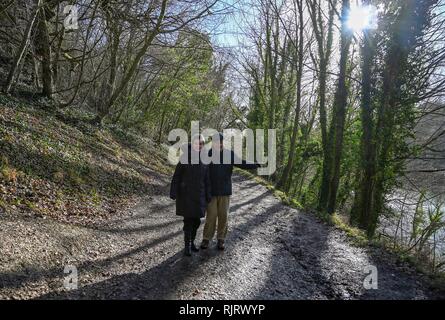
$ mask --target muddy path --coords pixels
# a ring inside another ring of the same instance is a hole
[[[34,218],[0,217],[0,238],[5,239],[0,245],[0,298],[67,299],[434,299],[443,297],[429,289],[424,278],[407,265],[398,263],[393,257],[377,248],[358,248],[351,245],[344,233],[319,221],[313,215],[300,212],[283,204],[264,187],[242,176],[234,176],[234,193],[232,197],[227,247],[224,252],[217,251],[214,244],[191,257],[183,257],[182,220],[174,214],[174,203],[167,196],[168,178],[163,181],[165,187],[156,194],[148,196],[131,210],[99,227],[80,227]],[[78,273],[78,290],[64,290],[64,267],[68,264],[76,266]],[[373,264],[378,270],[378,289],[365,290],[363,283],[367,274],[363,268]],[[198,241],[202,238],[200,226]]]

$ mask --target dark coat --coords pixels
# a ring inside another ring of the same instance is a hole
[[[244,160],[237,158],[235,154],[232,150],[224,149],[220,151],[220,159],[219,164],[213,163],[209,164],[210,170],[211,190],[212,196],[227,196],[232,195],[232,174],[234,166],[244,169],[255,169],[259,167],[259,165],[255,163],[248,163]],[[223,164],[224,157],[224,153],[228,153],[227,159],[230,158],[230,164]],[[213,156],[212,155],[212,150],[209,151],[209,157]]]
[[[170,191],[170,198],[176,201],[176,214],[188,218],[200,218],[204,217],[206,208],[211,199],[211,188],[209,172],[209,166],[201,163],[197,164],[184,164],[180,162],[177,165],[172,179]]]

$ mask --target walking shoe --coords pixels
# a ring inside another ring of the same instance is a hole
[[[184,253],[185,256],[191,256],[191,246],[190,242],[185,242],[185,246]]]
[[[223,250],[225,249],[224,242],[224,240],[218,240],[217,245],[217,249],[222,251]]]
[[[195,245],[195,244],[193,241],[191,244],[191,251],[196,252],[200,251],[199,250]]]
[[[200,247],[202,248],[200,249],[207,249],[209,245],[209,240],[204,239],[204,241],[203,239]]]
[[[186,245],[184,249],[184,254],[185,256],[190,257],[192,254],[191,247]]]

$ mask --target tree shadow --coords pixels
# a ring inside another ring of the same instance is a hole
[[[210,248],[199,253],[192,257],[184,257],[182,251],[177,253],[159,264],[140,274],[131,273],[115,276],[103,281],[85,286],[73,291],[63,292],[52,292],[38,297],[38,299],[166,299],[177,298],[177,288],[189,278],[200,274],[204,274],[205,270],[215,259],[220,260],[215,263],[224,263],[224,259],[226,259],[233,247],[232,246],[227,248],[224,253]],[[263,212],[244,222],[236,225],[230,233],[228,239],[235,246],[237,241],[244,238],[282,209],[282,205],[278,204],[269,208]],[[106,260],[97,266],[103,266],[113,261],[117,260],[141,250],[137,249]],[[164,240],[158,239],[157,243]],[[79,268],[80,273],[84,269]]]
[[[151,200],[144,200],[134,207],[133,211],[139,212],[126,217],[116,217],[105,221],[100,224],[92,226],[85,225],[81,225],[81,227],[90,228],[96,230],[101,230],[105,231],[111,228],[113,223],[122,225],[128,222],[134,222],[139,220],[156,219],[160,216],[164,216],[164,210],[174,209],[175,204],[172,200],[170,203],[162,204],[150,204],[150,210],[151,212],[147,214],[146,209],[147,205],[146,202]]]
[[[257,187],[259,183],[254,180],[252,180],[243,175],[236,172],[235,172],[232,178],[232,182],[235,183],[240,183],[242,182],[244,187],[246,188]],[[250,170],[245,170],[248,171],[252,171]]]
[[[193,275],[193,269],[194,259],[185,257],[181,251],[177,253],[146,271],[141,274],[133,273],[128,273],[112,277],[111,278],[100,282],[82,287],[76,290],[67,291],[58,293],[54,292],[38,297],[39,300],[60,299],[72,300],[91,299],[148,299],[153,300],[166,298],[173,289],[176,283],[181,281],[182,278]]]
[[[275,249],[277,258],[270,262],[270,273],[269,278],[254,298],[259,299],[306,299],[339,300],[360,299],[364,298],[363,282],[366,275],[363,269],[367,264],[372,264],[372,258],[363,252],[364,248],[354,247],[342,232],[326,224],[310,214],[296,214],[292,219],[292,224],[290,229],[278,235],[279,244]],[[376,295],[382,297],[381,293]],[[292,261],[290,266],[288,261]]]
[[[9,288],[18,288],[26,283],[38,281],[44,279],[48,281],[55,279],[63,275],[63,267],[57,267],[49,269],[40,269],[32,267],[28,267],[22,272],[8,272],[0,274],[0,286],[2,289]],[[177,237],[182,234],[182,230],[181,230],[167,234],[155,239],[151,239],[144,242],[136,248],[120,253],[114,256],[97,261],[85,261],[76,266],[80,272],[84,272],[99,271],[115,262],[129,257],[149,249],[151,249],[164,242]]]
[[[292,228],[288,231],[280,232],[277,237],[280,243],[275,249],[274,259],[270,260],[270,273],[267,280],[252,299],[304,299],[341,300],[358,299],[363,300],[416,299],[423,296],[429,298],[427,291],[419,292],[426,287],[419,283],[419,277],[415,276],[415,272],[408,273],[398,268],[394,256],[387,252],[353,246],[343,233],[307,214],[298,214],[292,218]],[[366,289],[364,285],[365,279],[370,273],[365,267],[374,265],[377,269],[378,289]],[[289,263],[290,259],[293,263]]]
[[[94,229],[104,232],[115,233],[131,234],[134,233],[141,233],[155,230],[180,224],[181,220],[173,220],[175,221],[170,221],[157,224],[149,225],[145,225],[138,227],[134,228],[134,227],[126,228],[114,227],[115,228],[100,227]]]
[[[401,261],[398,257],[382,248],[368,248],[369,264],[376,267],[378,283],[376,289],[364,289],[359,298],[363,300],[407,300],[430,299],[436,299],[441,300],[445,299],[445,291],[436,290],[432,289],[428,278],[422,275],[416,270],[414,266],[405,261]],[[363,270],[363,284],[366,276],[370,274],[370,270]]]
[[[66,114],[59,112],[55,112],[54,115],[57,120],[65,124],[70,127],[74,128],[86,135],[91,136],[94,132],[96,130],[100,128],[94,124],[94,118],[91,117],[82,119],[78,117],[67,114]]]
[[[255,197],[251,198],[244,202],[239,203],[230,207],[230,211],[231,213],[236,211],[245,206],[250,205],[248,204],[259,203],[257,202],[264,198],[271,195],[272,194],[271,191],[267,190]]]

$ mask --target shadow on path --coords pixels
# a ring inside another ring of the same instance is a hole
[[[50,293],[39,297],[38,299],[94,299],[98,298],[115,299],[174,299],[181,298],[181,288],[188,278],[195,277],[206,274],[211,265],[222,264],[227,263],[226,259],[232,259],[231,251],[236,247],[236,241],[248,236],[264,223],[271,219],[275,213],[279,212],[282,208],[282,204],[278,204],[269,208],[263,212],[240,224],[235,225],[230,235],[230,245],[226,251],[222,252],[210,248],[191,257],[184,257],[182,250],[167,259],[144,272],[139,274],[129,273],[112,277],[106,280],[79,288],[78,290],[60,293],[56,292]],[[97,265],[102,266],[113,261],[135,253],[137,251],[144,250],[144,248],[141,248],[119,255],[110,260],[105,260]],[[156,242],[165,241],[161,237]],[[192,294],[185,290],[184,294]],[[175,236],[183,233],[179,231]]]

